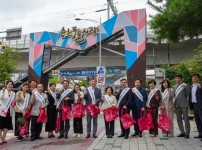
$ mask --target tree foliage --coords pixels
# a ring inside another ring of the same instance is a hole
[[[191,38],[199,36],[202,32],[202,0],[164,0],[160,6],[156,5],[156,1],[160,1],[158,0],[148,0],[148,4],[153,8],[159,12],[154,16],[152,16],[152,20],[150,21],[150,25],[151,27],[154,31],[157,36],[158,40],[162,39],[166,39],[171,42],[176,42],[182,39],[187,36]]]
[[[199,46],[199,50],[198,48],[197,53],[192,59],[180,61],[177,65],[173,66],[169,66],[169,65],[162,66],[162,68],[166,69],[166,77],[170,80],[172,84],[174,83],[174,79],[175,75],[179,74],[183,76],[183,79],[185,83],[191,83],[191,77],[193,73],[199,73],[202,78],[202,44]]]
[[[4,49],[0,49],[0,82],[2,83],[6,81],[4,80],[10,80],[13,73],[15,73],[17,66],[18,61],[20,60],[20,56],[19,53],[15,52],[14,52],[12,48],[8,46],[4,46],[6,47]]]
[[[50,83],[56,83],[54,84],[60,83],[60,81],[59,76],[51,76],[51,78],[49,80]]]

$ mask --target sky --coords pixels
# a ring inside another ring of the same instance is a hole
[[[101,18],[103,22],[107,20],[107,11],[97,13],[94,11],[107,8],[107,0],[30,0],[0,0],[1,7],[0,10],[0,31],[4,31],[11,28],[22,27],[22,35],[27,34],[35,32],[46,31],[58,32],[64,25],[66,28],[70,28],[74,26],[78,26],[80,28],[91,26],[97,26],[93,23],[88,21],[75,21],[75,18],[92,19],[99,21],[99,18]],[[146,4],[148,0],[113,0],[119,12],[128,10],[146,8],[147,15],[151,14],[152,15],[157,14],[151,7]],[[112,11],[110,16],[113,16]],[[0,38],[2,35],[0,33]],[[149,17],[146,19],[150,19]]]

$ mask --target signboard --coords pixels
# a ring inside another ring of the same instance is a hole
[[[87,36],[93,34],[95,37],[98,34],[99,30],[99,28],[97,27],[92,27],[81,29],[76,28],[78,27],[72,27],[72,30],[69,29],[69,27],[66,31],[65,27],[62,27],[62,28],[59,33],[60,33],[60,34],[63,39],[67,37],[71,38],[74,42],[75,40],[75,43],[80,44],[84,43],[86,40]]]
[[[103,66],[100,66],[96,67],[96,72],[97,76],[102,75],[106,75],[106,68]]]
[[[50,67],[50,63],[51,57],[52,47],[48,45],[45,45],[44,48],[43,62],[43,70],[45,70],[49,68]]]
[[[91,69],[87,70],[52,70],[52,75],[56,75],[67,76],[87,76],[91,77],[92,76],[96,76],[96,69]],[[106,73],[107,77],[109,75],[117,75],[121,74],[121,67],[107,67],[106,69]]]
[[[97,76],[97,85],[105,85],[105,76]]]
[[[6,34],[6,39],[7,41],[20,39],[21,37],[22,32],[22,28],[14,28],[12,29],[7,29]]]

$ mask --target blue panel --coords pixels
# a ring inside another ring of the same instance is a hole
[[[62,44],[62,47],[65,48],[69,39],[70,38],[66,37],[65,38]]]
[[[39,58],[34,61],[33,67],[36,74],[40,76],[39,77],[41,76],[42,66],[42,56],[43,56],[42,54]]]
[[[83,42],[85,43],[80,44],[81,50],[84,50],[87,44],[87,41]]]
[[[102,40],[106,39],[108,37],[107,34],[102,34],[101,37]],[[100,40],[100,36],[98,32],[97,37],[97,44]]]
[[[60,34],[56,33],[49,32],[49,34],[53,43],[54,47],[55,46],[58,39],[58,35]]]
[[[49,41],[50,39],[51,41],[51,39],[49,34],[50,33],[45,31],[41,37],[41,39],[36,43],[39,44]]]
[[[30,38],[32,41],[33,43],[34,41],[34,33],[30,33]]]
[[[137,36],[138,32],[137,34],[138,31],[136,27],[134,26],[126,26],[125,29],[130,40],[131,41],[137,43]]]
[[[126,70],[129,70],[130,68],[134,63],[137,59],[137,52],[133,52],[128,50],[125,50],[126,58]]]
[[[115,23],[117,19],[117,16],[115,16],[113,17],[105,22],[104,21],[103,26],[105,30],[106,31],[108,36],[111,36],[114,28]]]

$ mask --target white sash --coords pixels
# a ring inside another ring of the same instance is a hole
[[[127,88],[122,91],[119,98],[118,105],[118,107],[122,99],[130,89],[130,88],[127,87]]]
[[[6,117],[8,110],[15,97],[15,93],[12,91],[11,90],[11,95],[10,95],[8,100],[5,106],[3,106],[3,103],[0,107],[1,107],[0,111],[0,115],[4,117]]]
[[[50,89],[51,96],[54,98],[55,102],[54,105],[57,105],[58,101],[56,93],[51,91]]]
[[[28,106],[29,101],[30,97],[30,95],[31,94],[27,93],[26,92],[24,100],[24,104],[23,105],[20,103],[18,103],[16,104],[18,108],[19,108],[21,112],[25,111]]]
[[[96,100],[92,87],[88,87],[88,90],[92,100],[92,102],[94,102],[95,104]]]
[[[42,105],[45,103],[45,100],[43,96],[42,97],[42,93],[41,95],[36,89],[35,94],[36,100],[40,101]]]
[[[178,86],[178,87],[175,91],[175,100],[179,94],[183,89],[183,86],[187,86],[185,85],[187,84],[183,83],[182,84]]]
[[[112,100],[110,96],[106,95],[104,95],[106,100],[107,100],[108,104],[111,105],[112,104]]]
[[[62,101],[72,90],[71,89],[67,89],[61,94],[60,98],[57,103],[57,108],[59,106]]]
[[[134,92],[138,98],[143,102],[143,96],[135,86],[132,90],[133,94]]]
[[[149,93],[148,98],[148,103],[150,103],[151,99],[154,95],[158,89],[154,89]]]
[[[167,88],[165,91],[164,89],[164,92],[162,94],[162,101],[166,100],[167,95],[168,97],[169,91]]]

